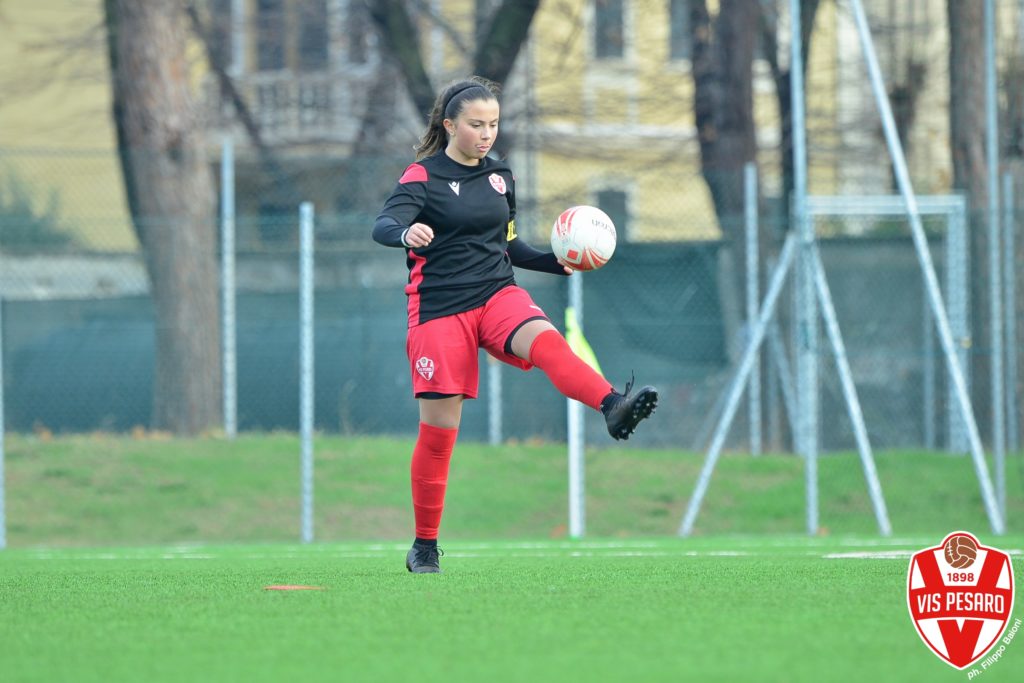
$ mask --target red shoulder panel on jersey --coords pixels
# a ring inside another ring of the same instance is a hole
[[[409,165],[399,180],[399,184],[403,184],[413,182],[426,182],[428,178],[427,170],[421,165],[417,163]]]

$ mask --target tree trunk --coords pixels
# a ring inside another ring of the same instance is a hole
[[[1008,352],[1016,355],[1017,376],[1008,378],[1008,386],[1016,386],[1017,414],[1017,445],[1024,443],[1024,275],[1024,211],[1024,156],[1013,156],[1010,163],[1014,186],[1014,205],[1013,214],[1015,239],[1012,271],[1003,275],[1015,279],[1015,328],[1017,344],[1015,348],[1007,346]],[[1024,459],[1018,458],[1021,473],[1024,477]],[[1023,120],[1018,122],[1018,126],[1024,124]]]
[[[1016,386],[1018,412],[1017,417],[1018,430],[1017,439],[1019,445],[1024,438],[1024,343],[1020,343],[1024,336],[1024,278],[1024,213],[1021,209],[1024,205],[1024,34],[1018,34],[1017,52],[1009,60],[1003,82],[1006,96],[1005,129],[1003,155],[1006,160],[1007,170],[1012,174],[1014,189],[1014,207],[1013,216],[1015,233],[1013,269],[1003,276],[1015,278],[1015,320],[1017,339],[1017,347],[1007,346],[1009,353],[1016,353],[1017,377],[1008,377],[1008,384]]]
[[[691,0],[692,71],[695,87],[695,120],[701,155],[701,172],[710,192],[718,223],[724,239],[729,243],[733,257],[731,278],[736,287],[732,296],[723,296],[722,304],[726,313],[726,322],[740,320],[745,283],[744,194],[744,165],[756,161],[757,150],[753,106],[753,55],[760,15],[757,0],[721,0],[717,16],[712,20],[705,0]],[[728,329],[730,342],[737,340],[737,329]],[[731,356],[739,349],[730,343]]]
[[[505,0],[492,15],[476,48],[473,60],[474,73],[502,84],[508,78],[520,49],[527,38],[532,21],[539,7],[540,0]]]
[[[382,40],[384,47],[398,66],[414,104],[424,121],[428,120],[436,94],[424,64],[420,48],[419,34],[410,16],[405,2],[401,0],[368,0],[367,4],[372,19]]]
[[[950,80],[950,135],[955,189],[966,194],[970,217],[970,269],[972,324],[972,401],[980,431],[983,435],[992,433],[984,427],[991,421],[990,364],[988,350],[992,348],[988,309],[987,208],[988,194],[985,143],[987,127],[986,123],[983,15],[984,3],[973,0],[948,0],[947,7],[950,38],[949,68]]]
[[[692,69],[695,86],[695,116],[701,154],[701,171],[710,191],[719,225],[725,237],[736,247],[742,248],[743,185],[743,169],[746,163],[756,160],[756,143],[752,91],[752,71],[753,53],[759,14],[756,0],[721,0],[719,13],[712,23],[704,0],[691,0],[691,24],[693,31],[693,50]],[[738,263],[742,263],[742,251],[737,249]]]
[[[780,151],[781,155],[782,185],[782,195],[783,205],[788,212],[790,197],[794,188],[793,134],[792,125],[791,64],[783,69],[779,61],[779,35],[780,29],[776,14],[764,10],[762,14],[762,26],[761,37],[764,55],[769,65],[775,85],[775,90],[780,117],[781,135]],[[803,74],[805,77],[817,11],[820,5],[820,0],[801,0],[801,37]],[[782,225],[779,234],[785,231]]]
[[[135,230],[144,253],[156,315],[156,352],[152,428],[192,435],[221,422],[219,347],[220,343],[213,184],[189,87],[183,8],[178,0],[135,2],[128,0],[104,0],[113,95],[113,113],[127,197]]]

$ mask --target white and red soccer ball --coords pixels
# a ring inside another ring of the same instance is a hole
[[[567,209],[559,215],[552,228],[551,237],[551,246],[554,254],[577,270],[588,271],[597,269],[605,265],[614,253],[617,240],[615,226],[607,214],[594,206],[582,205]]]

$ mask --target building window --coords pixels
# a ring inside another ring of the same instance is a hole
[[[329,63],[329,23],[327,0],[304,0],[288,3],[283,0],[256,0],[256,42],[257,68],[261,71],[275,71],[289,68],[304,72],[325,70]]]
[[[370,21],[367,7],[365,3],[350,2],[348,6],[345,29],[348,41],[347,59],[350,64],[366,64],[369,60],[372,38],[374,34]]]
[[[267,71],[280,70],[286,68],[285,31],[286,22],[284,0],[257,0],[256,9],[257,68],[261,71]]]
[[[615,59],[624,57],[625,28],[624,23],[624,0],[595,0],[594,7],[594,55],[600,59]]]
[[[621,190],[609,189],[596,191],[596,206],[606,213],[612,220],[616,228],[616,232],[620,239],[627,239],[630,235],[629,215],[627,201],[627,193]]]
[[[328,65],[328,21],[326,0],[303,0],[298,6],[298,45],[299,69],[303,71],[316,71],[326,69]]]
[[[669,22],[670,26],[669,43],[669,56],[671,60],[689,60],[691,55],[690,14],[688,0],[670,0],[669,7]]]

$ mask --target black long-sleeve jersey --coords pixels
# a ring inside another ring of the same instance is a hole
[[[494,293],[515,282],[512,266],[557,274],[565,274],[554,255],[536,250],[517,237],[515,230],[515,201],[514,178],[506,163],[485,157],[476,167],[459,164],[442,151],[408,166],[375,222],[373,237],[381,245],[406,248],[409,277],[405,290],[409,298],[409,327],[434,319],[474,309],[485,304]],[[434,230],[434,238],[428,246],[412,249],[402,242],[409,225],[422,222]]]

